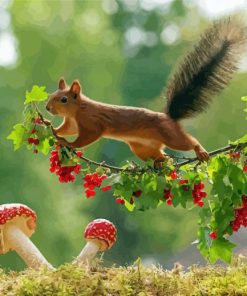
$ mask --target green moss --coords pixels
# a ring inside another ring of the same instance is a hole
[[[83,269],[70,265],[62,265],[57,271],[53,272],[44,269],[39,271],[36,271],[28,269],[22,272],[6,272],[0,269],[0,295],[35,296],[70,296],[79,295],[83,296],[92,295],[96,296],[105,295],[109,296],[114,295],[126,296],[130,295],[145,296],[155,295],[160,296],[172,295],[177,296],[198,295],[240,295],[247,295],[247,262],[242,260],[238,260],[229,267],[209,266],[203,267],[193,266],[185,272],[181,266],[177,265],[170,271],[166,271],[158,267],[147,268],[140,265],[136,266],[103,268],[99,266],[95,267],[91,267],[87,266]]]

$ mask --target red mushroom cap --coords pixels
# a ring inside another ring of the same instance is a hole
[[[116,242],[117,230],[113,223],[105,219],[96,219],[89,223],[86,228],[84,234],[84,238],[87,240],[92,240],[103,241],[103,244],[100,245],[100,251],[103,251],[107,249],[110,249],[115,242]]]
[[[36,213],[31,209],[25,205],[12,203],[13,204],[6,204],[0,205],[0,254],[6,253],[6,252],[10,250],[8,243],[4,238],[4,229],[9,223],[13,223],[16,224],[29,238],[34,232],[36,227],[36,223],[35,223],[37,218]]]

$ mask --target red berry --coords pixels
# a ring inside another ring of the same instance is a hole
[[[180,179],[179,182],[179,184],[184,185],[182,184],[187,184],[188,182],[188,180],[184,179]]]
[[[207,195],[207,193],[205,192],[200,192],[200,196],[201,198],[205,198]]]
[[[171,199],[169,199],[166,201],[167,205],[172,206],[173,204]]]
[[[35,129],[32,129],[31,133],[34,134],[37,132]]]
[[[115,201],[120,204],[124,205],[125,204],[125,200],[122,198],[116,198],[116,200]]]
[[[33,144],[35,139],[30,137],[30,138],[27,139],[29,144]]]
[[[140,190],[133,192],[133,196],[138,197],[140,197],[142,193],[142,191]]]
[[[36,154],[38,153],[38,150],[36,149],[34,149],[33,153]]]
[[[101,188],[101,189],[103,192],[107,191],[111,189],[111,186],[109,185],[107,186]]]
[[[34,139],[33,142],[34,145],[38,145],[40,141],[38,140],[40,139]]]
[[[197,202],[197,204],[200,208],[201,207],[204,205],[204,202],[200,200],[200,201]]]
[[[217,234],[215,229],[214,231],[212,231],[209,235],[211,239],[217,239]]]
[[[177,179],[178,175],[177,177],[177,174],[176,170],[173,170],[168,176],[172,178],[173,179]]]
[[[107,176],[107,175],[104,174],[100,176],[99,179],[101,182],[108,177]]]
[[[96,193],[94,190],[88,189],[85,191],[86,195],[87,198],[94,197]]]
[[[50,170],[51,173],[54,173],[56,170],[54,166],[51,166],[49,170]]]
[[[171,189],[164,189],[164,193],[163,198],[167,200],[170,199],[174,198],[173,197],[173,194],[171,194]]]
[[[77,151],[76,154],[78,157],[82,157],[83,154],[82,151]]]
[[[80,172],[81,166],[82,165],[78,164],[76,166],[75,165],[73,170],[75,174],[79,174]]]
[[[39,118],[36,118],[33,122],[36,124],[40,124],[41,125],[45,123]]]
[[[243,172],[247,172],[247,163],[243,168]]]
[[[234,151],[229,153],[230,158],[232,158],[234,160],[238,160],[241,156],[240,152],[236,152]]]
[[[189,191],[189,186],[184,186],[181,188],[185,191]]]
[[[205,187],[203,183],[200,182],[198,185],[198,188],[201,190],[205,188],[203,187]]]
[[[235,155],[235,157],[239,159],[241,155],[240,152],[236,152]]]

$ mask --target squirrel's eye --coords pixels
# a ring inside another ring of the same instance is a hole
[[[63,103],[67,103],[68,99],[66,96],[64,96],[59,100]]]

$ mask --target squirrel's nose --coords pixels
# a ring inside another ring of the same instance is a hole
[[[47,111],[50,111],[50,109],[47,105],[46,107]]]

